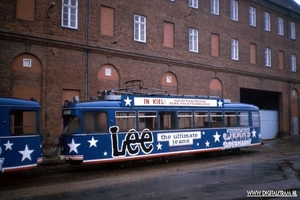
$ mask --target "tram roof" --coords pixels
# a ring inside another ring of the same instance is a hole
[[[0,105],[3,106],[27,106],[36,107],[40,107],[40,105],[37,101],[32,99],[30,100],[23,99],[19,98],[1,97],[0,98]]]

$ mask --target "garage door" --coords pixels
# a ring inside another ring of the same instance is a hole
[[[262,139],[275,139],[277,135],[279,129],[278,111],[273,111],[267,110],[269,111],[262,110],[264,111],[260,111],[261,129],[261,135]]]

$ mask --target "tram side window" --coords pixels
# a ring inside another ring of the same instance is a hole
[[[239,110],[237,119],[238,125],[239,126],[249,126],[249,115],[247,111],[240,111]]]
[[[147,128],[152,131],[152,130],[156,130],[156,112],[139,112],[138,115],[138,121],[139,131],[141,131],[145,129],[146,128]]]
[[[37,113],[38,112],[34,111],[14,110],[10,112],[10,131],[11,135],[32,135],[37,134]]]
[[[101,133],[106,132],[108,131],[107,114],[106,112],[84,112],[83,115],[83,133]]]
[[[96,132],[102,133],[107,132],[108,132],[108,120],[107,113],[105,112],[99,112],[101,113],[97,113],[96,117],[95,115],[96,119]]]
[[[224,112],[225,122],[225,126],[228,127],[236,127],[237,123],[236,125],[237,116],[236,118],[236,112]]]
[[[196,112],[194,113],[195,123],[195,128],[208,128],[209,126],[209,117],[208,112]]]
[[[212,128],[219,127],[223,127],[223,113],[221,112],[210,112],[210,123]]]
[[[175,129],[176,127],[175,116],[175,112],[159,112],[160,128],[161,130],[168,129]]]
[[[181,129],[189,129],[193,127],[193,117],[192,112],[178,112],[178,128]]]
[[[259,113],[258,111],[252,111],[252,125],[255,126],[260,126],[260,122]]]
[[[127,132],[131,129],[136,129],[136,117],[135,112],[116,112],[116,126],[120,127],[119,128],[119,132]]]

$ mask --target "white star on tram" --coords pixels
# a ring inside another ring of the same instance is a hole
[[[157,150],[162,150],[162,144],[159,143],[155,146],[157,146]]]
[[[12,150],[12,145],[15,143],[10,143],[9,139],[6,144],[2,144],[6,147],[5,150],[11,149],[9,150]]]
[[[210,143],[211,142],[206,141],[205,145],[206,143],[206,147],[209,147]]]
[[[223,103],[220,99],[218,102],[218,106],[221,107],[223,107]]]
[[[106,151],[102,154],[105,156],[107,156],[107,152]]]
[[[219,142],[220,142],[220,138],[221,134],[220,136],[216,130],[216,134],[212,136],[216,139],[215,140],[214,142],[218,141]]]
[[[254,128],[252,132],[253,136],[252,135],[253,138],[256,137],[256,132]]]
[[[94,138],[93,136],[91,140],[88,140],[88,141],[90,144],[90,148],[93,146],[97,147],[96,142],[97,144],[98,140],[94,140]]]
[[[77,147],[81,145],[82,144],[78,143],[76,144],[74,141],[74,139],[71,140],[73,141],[69,144],[68,145],[70,148],[69,154],[70,153],[73,151],[76,153],[78,153],[77,148]]]
[[[26,145],[24,151],[20,151],[18,152],[22,154],[22,160],[20,161],[24,161],[27,157],[30,161],[31,160],[31,156],[29,155],[35,150],[29,150],[27,144]]]
[[[124,99],[125,103],[125,106],[129,105],[130,107],[131,105],[131,101],[133,100],[129,99],[128,95],[127,98],[128,99]]]

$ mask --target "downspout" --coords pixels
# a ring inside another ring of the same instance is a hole
[[[88,100],[88,67],[89,69],[88,64],[88,48],[86,48],[85,53],[85,100]],[[89,10],[89,0],[86,0],[86,9],[85,13],[86,11],[85,22],[86,26],[85,27],[85,44],[87,47],[88,43],[88,29],[89,25],[88,27]]]

